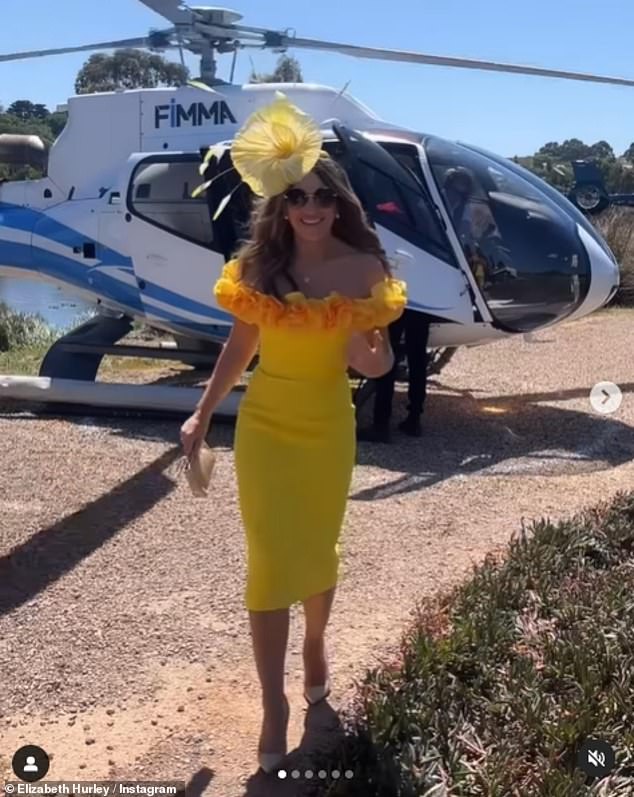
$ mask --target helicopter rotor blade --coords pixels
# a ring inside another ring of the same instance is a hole
[[[151,48],[154,46],[153,41],[150,37],[141,37],[78,46],[44,50],[38,50],[5,54],[0,54],[0,62],[14,61],[31,58],[65,54],[77,52],[124,48]]]
[[[395,61],[478,70],[529,75],[634,87],[634,79],[606,76],[522,65],[453,57],[438,56],[414,52],[367,47],[319,40],[295,37],[269,31],[265,34],[265,46],[272,46],[281,48],[294,47],[333,51],[356,57],[382,60]]]
[[[180,0],[139,0],[146,6],[156,13],[167,19],[174,24],[190,24],[193,20],[193,12]]]
[[[176,27],[166,31],[153,31],[149,36],[64,48],[14,53],[0,55],[0,62],[86,51],[128,47],[158,50],[185,48],[197,54],[213,49],[225,53],[238,49],[256,47],[281,52],[291,48],[299,48],[333,52],[358,58],[410,63],[511,74],[516,74],[633,87],[634,79],[525,65],[447,56],[440,56],[410,51],[394,50],[307,38],[297,37],[293,30],[277,31],[237,24],[242,17],[240,13],[221,8],[189,6],[182,0],[140,0],[144,5],[173,23]]]

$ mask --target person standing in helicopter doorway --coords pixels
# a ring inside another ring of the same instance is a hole
[[[408,367],[408,415],[399,425],[399,429],[410,436],[418,437],[422,435],[421,419],[423,415],[427,392],[428,346],[430,321],[428,316],[421,312],[407,307],[403,314],[388,327],[392,350],[396,353],[400,350],[403,336]],[[357,440],[389,443],[391,439],[390,423],[398,364],[398,355],[391,370],[383,376],[375,380],[376,390],[373,411],[373,423],[368,427],[358,429]]]

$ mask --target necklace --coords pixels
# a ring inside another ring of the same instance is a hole
[[[312,283],[311,282],[313,278],[310,276],[303,274],[296,274],[294,278],[301,283],[306,284]]]

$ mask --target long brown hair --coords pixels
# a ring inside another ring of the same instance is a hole
[[[280,277],[292,284],[289,272],[294,249],[294,234],[291,226],[284,217],[285,201],[283,194],[271,198],[259,200],[254,207],[250,220],[249,238],[234,256],[241,261],[241,277],[262,292],[281,298],[279,289]],[[361,252],[374,255],[379,258],[387,275],[391,273],[390,265],[379,238],[368,222],[362,205],[353,190],[345,172],[330,156],[320,158],[312,172],[329,188],[337,194],[337,209],[340,216],[333,222],[332,235]]]

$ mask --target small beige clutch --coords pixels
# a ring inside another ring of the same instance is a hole
[[[212,474],[215,464],[216,456],[212,449],[203,441],[196,452],[186,464],[185,473],[190,489],[195,497],[206,497],[208,494],[208,490]]]

